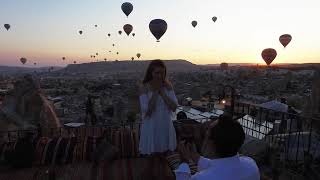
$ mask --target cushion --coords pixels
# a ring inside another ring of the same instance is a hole
[[[35,148],[35,157],[34,164],[37,165],[41,165],[42,163],[43,156],[45,153],[44,154],[45,148],[50,140],[50,138],[46,137],[41,137],[38,141]]]
[[[190,170],[192,175],[196,173],[197,171],[197,164],[192,162],[190,163],[188,163]]]
[[[167,161],[169,166],[172,170],[176,170],[181,163],[181,158],[179,153],[175,152],[174,153],[167,155],[166,158]]]

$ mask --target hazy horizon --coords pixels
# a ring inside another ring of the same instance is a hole
[[[164,1],[127,0],[133,4],[134,8],[128,19],[121,10],[121,4],[126,1],[77,0],[57,1],[30,0],[26,1],[12,0],[2,0],[0,10],[0,65],[22,66],[19,59],[25,56],[28,60],[27,67],[34,67],[33,63],[36,62],[38,67],[55,66],[65,66],[73,62],[84,63],[92,61],[89,56],[98,52],[100,61],[106,58],[110,60],[127,60],[139,53],[143,54],[140,59],[185,59],[195,64],[203,65],[210,64],[218,64],[222,62],[233,63],[244,63],[265,64],[260,53],[265,48],[273,48],[277,50],[278,55],[273,64],[288,63],[320,63],[320,25],[316,23],[320,16],[319,12],[320,2],[316,0],[299,1],[295,0],[270,0],[265,3],[254,0],[225,0],[221,1],[204,0],[200,2],[190,0],[178,1],[162,0]],[[158,44],[149,31],[149,21],[160,17],[168,22],[168,29]],[[123,32],[121,36],[117,32],[127,23],[132,24],[135,37],[128,36]],[[292,41],[285,49],[279,42],[279,36],[287,33],[292,35]],[[6,23],[10,24],[11,28],[8,32],[2,25]],[[191,25],[192,20],[197,20],[198,24],[195,29]],[[211,21],[213,16],[217,16],[217,22]],[[79,35],[78,30],[83,30],[83,34]],[[66,61],[62,61],[61,57],[66,57]],[[106,36],[111,32],[111,37]],[[99,27],[94,27],[95,23]],[[119,52],[118,56],[115,52]]]
[[[31,68],[47,68],[52,67],[63,68],[68,66],[69,65],[73,65],[73,63],[69,63],[71,64],[57,65],[52,66],[50,65],[33,66],[31,65],[27,66],[21,65],[4,65],[0,64],[0,67],[14,67]],[[244,65],[244,66],[249,65],[254,65],[258,64],[260,66],[268,66],[264,63],[260,63],[236,62],[234,63],[228,63],[230,67],[231,66]],[[320,66],[320,63],[275,63],[271,66],[284,65],[295,65],[312,64],[319,64]],[[193,63],[193,62],[186,60],[187,61],[196,65],[203,66],[207,66],[205,65],[211,66],[209,65],[215,66],[219,66],[221,63],[202,64]],[[90,61],[86,62],[78,63],[76,64],[94,63],[105,62],[105,61],[94,62],[89,62]],[[162,59],[163,61],[180,60],[184,60],[182,59],[175,59],[167,60]],[[125,61],[132,62],[131,60],[122,60],[120,61]],[[144,61],[152,61],[150,60],[141,60]],[[107,62],[116,62],[114,61],[106,61]]]

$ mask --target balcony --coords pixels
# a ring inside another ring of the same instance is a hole
[[[43,179],[49,177],[54,177],[58,179],[89,179],[93,177],[96,179],[104,179],[108,177],[128,179],[132,178],[163,179],[174,179],[174,175],[164,158],[156,157],[154,158],[141,156],[138,152],[140,122],[130,123],[106,124],[102,126],[87,126],[75,128],[58,128],[50,129],[46,132],[42,132],[36,129],[21,130],[0,132],[0,136],[2,140],[0,144],[1,162],[4,160],[4,152],[14,148],[17,144],[17,140],[23,138],[27,134],[32,134],[32,138],[36,148],[36,152],[46,151],[46,154],[38,155],[32,163],[32,168],[17,170],[9,170],[4,166],[0,166],[0,179]],[[267,174],[272,177],[275,177],[284,171],[288,171],[302,174],[307,177],[313,174],[313,178],[317,176],[315,172],[319,172],[320,144],[319,136],[314,127],[314,122],[319,120],[309,117],[305,117],[300,115],[270,110],[254,105],[239,102],[235,102],[233,108],[233,118],[241,124],[246,134],[246,141],[240,153],[246,155],[253,157],[257,162],[260,168],[262,174]],[[211,114],[194,112],[180,106],[176,112],[183,112],[187,115],[185,119],[181,118],[177,118],[174,122],[178,139],[187,139],[194,142],[198,151],[204,154],[201,150],[205,132],[211,122],[216,120],[217,118],[212,118]],[[104,139],[106,139],[119,150],[114,161],[102,160],[99,164],[94,163],[96,158],[103,158],[96,155],[98,150]],[[71,146],[72,143],[73,149],[67,152],[66,148]],[[216,117],[222,113],[216,110]],[[64,154],[64,156],[59,156],[59,154]],[[126,177],[129,173],[130,178]]]

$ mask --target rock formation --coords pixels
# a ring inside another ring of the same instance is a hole
[[[32,128],[40,126],[43,130],[50,128],[56,128],[61,126],[60,122],[55,112],[54,107],[47,99],[45,95],[42,91],[40,87],[39,83],[36,78],[31,75],[27,75],[17,80],[14,84],[14,89],[6,95],[0,110],[0,114],[6,118],[3,118],[3,123],[10,124],[14,124],[16,128],[20,129],[23,128]],[[7,129],[1,129],[4,130],[9,130]]]

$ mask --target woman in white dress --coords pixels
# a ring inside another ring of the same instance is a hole
[[[141,113],[142,117],[142,123],[140,131],[140,135],[139,150],[141,154],[149,155],[156,153],[164,153],[170,151],[174,151],[176,148],[176,135],[172,120],[173,114],[176,109],[178,104],[177,99],[174,92],[171,84],[166,78],[166,67],[164,63],[160,60],[153,60],[149,65],[144,79],[140,88],[140,97],[139,95]]]

